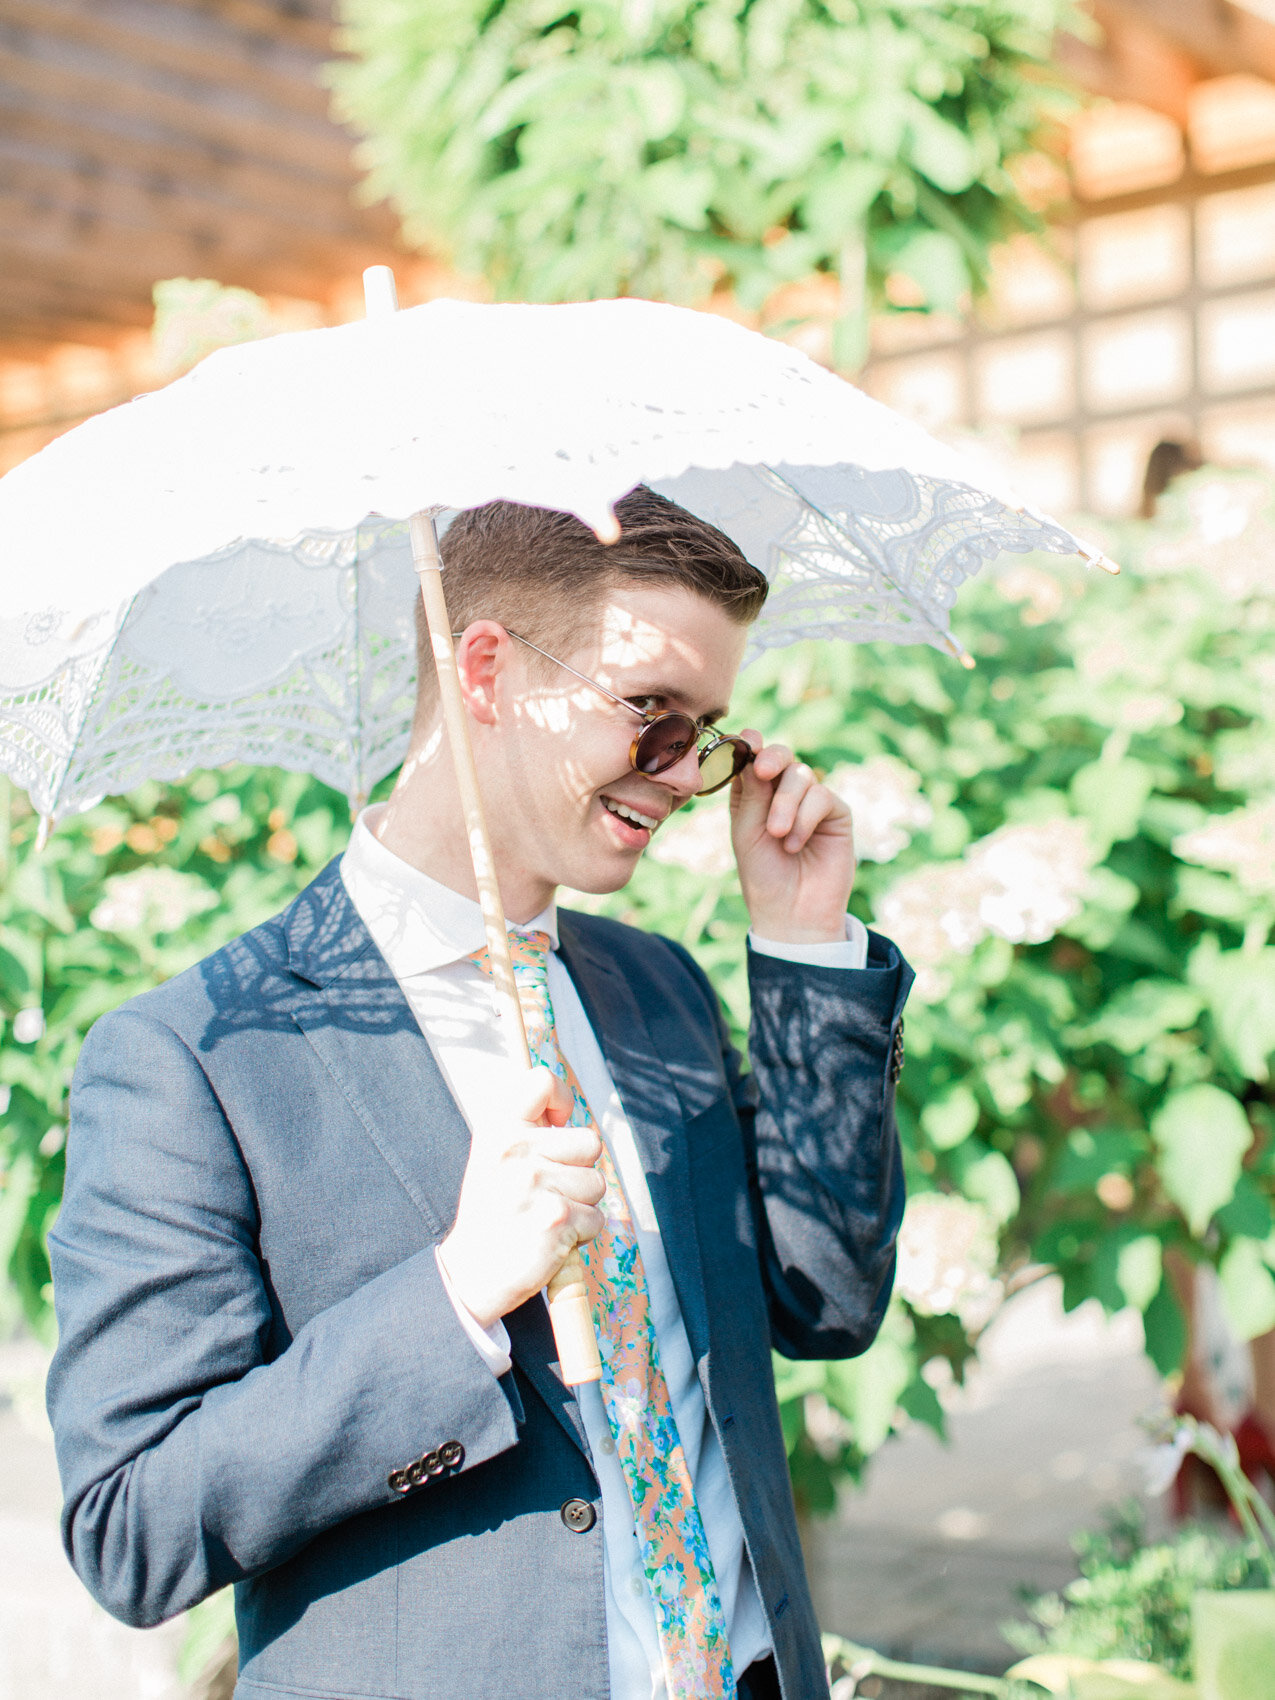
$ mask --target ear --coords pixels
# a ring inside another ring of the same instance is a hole
[[[480,620],[471,623],[455,642],[458,670],[462,695],[469,713],[481,725],[494,725],[497,721],[497,697],[499,676],[511,661],[512,641],[503,627],[493,620]]]

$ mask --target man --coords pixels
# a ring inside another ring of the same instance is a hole
[[[86,1042],[74,1088],[65,1203],[51,1242],[61,1335],[48,1389],[66,1495],[63,1538],[79,1574],[109,1611],[148,1625],[236,1583],[242,1700],[314,1695],[469,1700],[680,1700],[693,1695],[803,1700],[827,1691],[797,1535],[769,1356],[853,1355],[872,1341],[888,1297],[903,1192],[892,1110],[900,1017],[911,975],[893,947],[845,916],[854,858],[847,809],[782,747],[715,745],[764,580],[724,536],[641,488],[619,504],[622,540],[606,551],[571,517],[500,503],[461,516],[443,542],[461,681],[539,1069],[513,1075],[482,958],[483,933],[427,649],[410,751],[390,803],[359,818],[348,852],[277,918],[97,1024]],[[724,747],[732,780],[733,841],[752,922],[752,1076],[742,1075],[705,976],[672,942],[554,906],[559,884],[595,894],[623,887],[654,832],[719,771]],[[541,1289],[573,1243],[583,1243],[608,1377],[574,1394],[562,1385]]]

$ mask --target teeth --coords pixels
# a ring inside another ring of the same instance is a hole
[[[604,805],[612,812],[650,831],[654,831],[660,823],[658,818],[644,815],[629,806],[603,798]]]

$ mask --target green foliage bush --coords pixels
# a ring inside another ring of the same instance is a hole
[[[0,1104],[0,1273],[8,1272],[9,1286],[0,1285],[0,1335],[21,1314],[43,1339],[53,1337],[45,1237],[58,1208],[63,1181],[67,1091],[83,1036],[99,1014],[173,975],[279,909],[343,846],[349,827],[346,800],[305,776],[241,768],[193,775],[184,786],[148,785],[62,823],[39,854],[34,849],[38,824],[23,795],[3,785],[0,833],[8,860],[0,886]]]
[[[554,301],[631,294],[675,301],[699,300],[716,285],[730,285],[746,307],[757,308],[780,286],[821,272],[844,277],[849,312],[865,292],[879,301],[887,274],[907,274],[929,306],[947,310],[985,277],[991,244],[1035,223],[1007,167],[1038,142],[1043,120],[1060,102],[1048,72],[1054,28],[1071,12],[1062,0],[675,0],[588,0],[567,7],[538,0],[342,0],[343,43],[351,56],[330,71],[340,114],[364,136],[370,191],[397,206],[410,238],[486,277],[501,297]]]
[[[1269,1060],[1275,1043],[1275,607],[1275,492],[1268,477],[1204,473],[1166,502],[1163,520],[1121,528],[1103,542],[1127,570],[1116,581],[1052,559],[1008,563],[963,593],[955,625],[979,662],[971,673],[926,648],[828,647],[772,652],[745,671],[732,714],[794,747],[857,798],[862,861],[852,908],[898,941],[921,973],[907,1013],[907,1061],[898,1098],[911,1198],[896,1295],[880,1342],[856,1364],[776,1366],[796,1481],[806,1505],[819,1510],[905,1414],[943,1426],[936,1388],[961,1371],[1000,1293],[1055,1268],[1069,1309],[1088,1298],[1142,1312],[1150,1356],[1163,1373],[1178,1368],[1184,1334],[1163,1266],[1166,1248],[1217,1264],[1233,1325],[1245,1339],[1275,1324],[1275,1143]],[[739,944],[745,917],[705,804],[665,829],[628,890],[607,905],[648,928],[675,932],[700,953],[742,1029],[747,1011]]]
[[[1275,1325],[1274,1110],[1269,1073],[1275,1026],[1275,585],[1271,585],[1272,489],[1268,479],[1204,473],[1167,504],[1166,519],[1103,539],[1128,570],[1114,582],[1067,562],[1012,562],[962,595],[956,625],[980,664],[970,673],[927,648],[801,648],[765,655],[743,674],[732,719],[789,742],[859,802],[862,863],[852,907],[899,941],[921,972],[907,1018],[908,1055],[898,1101],[911,1196],[897,1293],[878,1344],[853,1364],[776,1366],[782,1409],[802,1504],[818,1510],[907,1415],[943,1426],[937,1388],[961,1372],[1004,1290],[1057,1268],[1069,1307],[1094,1296],[1109,1310],[1137,1307],[1157,1366],[1176,1368],[1182,1329],[1162,1267],[1166,1248],[1217,1264],[1234,1325],[1246,1337]],[[66,1088],[83,1031],[105,1009],[183,967],[279,907],[344,844],[346,802],[303,776],[239,770],[136,791],[61,826],[42,855],[32,854],[35,820],[14,797],[0,915],[1,1084],[9,1099],[0,1134],[0,1260],[28,1319],[48,1334],[48,1270],[42,1241],[60,1196]],[[705,963],[741,1032],[746,1024],[745,913],[730,867],[723,807],[710,799],[664,827],[627,890],[595,906],[683,940]]]
[[[1081,1575],[1062,1592],[1036,1596],[1028,1606],[1031,1624],[1007,1623],[1002,1631],[1009,1643],[1027,1653],[1048,1652],[1098,1659],[1137,1659],[1158,1665],[1184,1681],[1192,1680],[1192,1596],[1198,1591],[1263,1587],[1267,1579],[1264,1567],[1252,1551],[1219,1532],[1190,1525],[1163,1542],[1147,1543],[1141,1509],[1133,1502],[1112,1516],[1105,1530],[1084,1533],[1073,1542]]]

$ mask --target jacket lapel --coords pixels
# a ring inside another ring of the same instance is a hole
[[[453,1219],[471,1143],[469,1129],[403,994],[354,907],[334,862],[296,901],[284,920],[290,968],[301,984],[292,1014],[386,1163],[422,1215],[430,1242],[443,1239]],[[545,1305],[538,1296],[506,1318],[514,1358],[568,1433],[587,1452],[577,1401],[557,1374],[555,1349]]]
[[[292,1014],[386,1163],[423,1216],[431,1240],[441,1239],[453,1218],[470,1143],[468,1129],[403,994],[363,924],[333,863],[295,904],[286,921],[290,968],[302,984]]]
[[[692,1199],[685,1113],[674,1079],[653,1038],[644,1011],[626,976],[568,912],[559,911],[560,953],[576,987],[603,1052],[637,1143],[692,1351],[698,1360],[707,1349],[707,1320],[701,1254]]]

